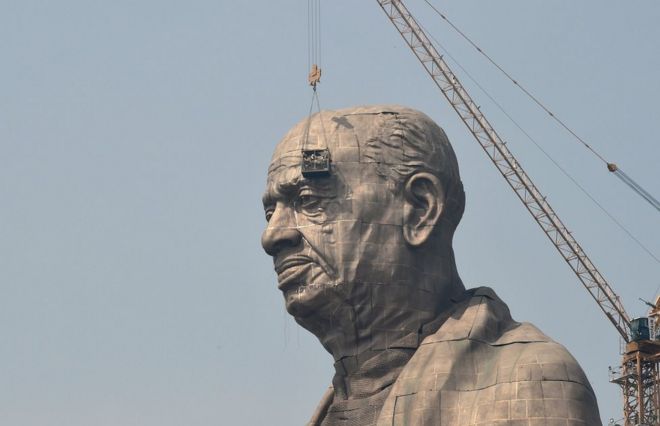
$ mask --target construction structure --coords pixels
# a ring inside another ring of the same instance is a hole
[[[658,297],[650,312],[648,317],[637,318],[631,322],[631,341],[626,345],[621,366],[610,371],[610,381],[620,386],[622,390],[624,406],[623,407],[626,424],[635,425],[640,424],[657,425],[660,421],[660,384],[659,378],[660,355],[659,325],[660,313],[660,297]]]
[[[611,373],[611,381],[621,386],[623,396],[624,426],[660,426],[660,343],[658,330],[660,321],[660,297],[656,302],[648,318],[630,319],[617,295],[574,238],[488,121],[403,2],[399,0],[378,0],[379,4],[424,68],[526,208],[577,276],[626,344],[621,367]],[[608,171],[615,173],[620,170],[612,163],[608,163]]]

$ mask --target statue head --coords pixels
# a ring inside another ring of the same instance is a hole
[[[284,293],[286,308],[299,323],[323,339],[343,323],[387,330],[413,329],[434,318],[463,287],[456,271],[452,248],[452,238],[464,210],[464,195],[456,157],[444,131],[423,113],[404,107],[387,105],[352,108],[335,111],[324,111],[300,122],[290,130],[276,148],[268,172],[267,188],[263,200],[267,223],[262,239],[264,250],[273,257],[280,290]],[[323,176],[304,177],[301,168],[303,150],[322,150],[328,148],[330,156],[330,172]]]

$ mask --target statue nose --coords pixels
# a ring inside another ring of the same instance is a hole
[[[265,231],[263,232],[261,240],[262,245],[267,254],[274,256],[285,247],[296,247],[301,241],[302,237],[293,218],[293,213],[288,209],[278,206],[275,210],[271,218]]]

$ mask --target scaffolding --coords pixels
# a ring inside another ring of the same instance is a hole
[[[633,321],[633,324],[639,324],[638,329],[631,329],[631,335],[639,337],[627,344],[623,357],[621,367],[615,370],[610,369],[610,381],[620,386],[623,394],[623,406],[625,426],[655,426],[660,425],[660,340],[658,340],[658,320],[660,316],[660,296],[649,314],[648,322],[639,322]]]

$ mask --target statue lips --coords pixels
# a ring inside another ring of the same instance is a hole
[[[276,260],[275,265],[275,270],[278,276],[278,288],[285,293],[292,285],[301,284],[300,278],[309,270],[309,266],[315,263],[312,258],[302,255],[292,255],[280,260]]]

